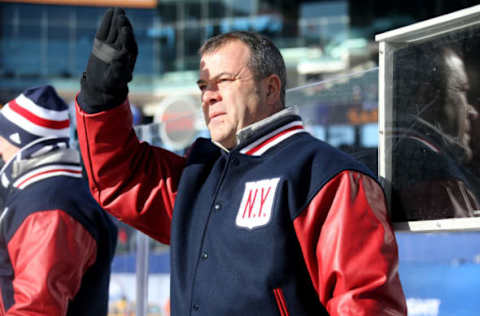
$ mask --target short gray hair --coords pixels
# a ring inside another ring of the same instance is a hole
[[[210,38],[203,44],[199,50],[200,56],[213,52],[228,43],[235,40],[239,40],[248,46],[251,54],[248,66],[253,73],[257,80],[261,80],[273,74],[277,75],[280,79],[281,83],[281,99],[282,105],[285,105],[286,77],[286,69],[284,60],[278,48],[274,45],[272,41],[266,37],[257,33],[244,31],[236,31],[227,33],[220,34]]]

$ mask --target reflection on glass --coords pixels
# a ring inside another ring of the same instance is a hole
[[[472,158],[471,139],[471,125],[479,115],[469,102],[467,96],[470,86],[463,58],[463,50],[466,40],[449,37],[399,50],[394,58],[394,94],[393,98],[394,114],[394,124],[391,132],[392,142],[392,202],[393,220],[398,221],[438,219],[457,217],[468,217],[478,215],[479,204],[472,188],[469,172],[465,166]]]
[[[475,36],[472,36],[465,54],[466,68],[470,84],[470,89],[468,93],[468,98],[471,104],[478,113],[480,110],[480,58],[479,60],[480,52],[480,40],[478,32],[476,32]],[[480,196],[480,143],[479,139],[480,133],[480,118],[471,121],[470,130],[471,137],[470,140],[470,146],[472,157],[467,163],[469,174],[468,173],[473,189],[477,196]]]

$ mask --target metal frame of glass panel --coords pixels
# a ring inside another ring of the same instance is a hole
[[[394,115],[393,110],[394,86],[393,77],[394,61],[393,56],[396,51],[403,48],[432,41],[453,32],[460,32],[465,29],[480,26],[480,5],[473,7],[390,31],[378,35],[374,38],[379,44],[379,177],[385,181],[385,190],[390,204],[392,195],[392,189],[388,184],[392,177],[392,154],[388,151],[391,146],[391,141],[387,135],[393,124]],[[420,220],[400,222],[394,222],[394,229],[418,232],[437,231],[463,231],[480,229],[480,217],[466,217],[464,218],[452,218],[429,220]]]

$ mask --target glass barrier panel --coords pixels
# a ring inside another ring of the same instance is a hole
[[[314,136],[350,154],[364,163],[376,174],[378,166],[378,67],[343,75],[339,75],[325,80],[309,83],[305,85],[289,89],[286,94],[286,103],[297,107],[300,115],[303,119],[306,129]]]
[[[479,167],[480,147],[476,138],[480,131],[479,108],[479,76],[480,64],[477,59],[480,52],[480,7],[476,6],[378,35],[382,79],[381,103],[384,114],[381,128],[381,153],[385,158],[381,163],[380,173],[384,180],[392,213],[392,219],[396,224],[397,229],[416,231],[456,231],[480,229],[480,176]]]

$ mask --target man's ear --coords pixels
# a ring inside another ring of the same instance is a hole
[[[266,99],[267,104],[275,104],[279,102],[280,102],[281,88],[281,81],[277,74],[273,74],[264,79],[264,83]]]

